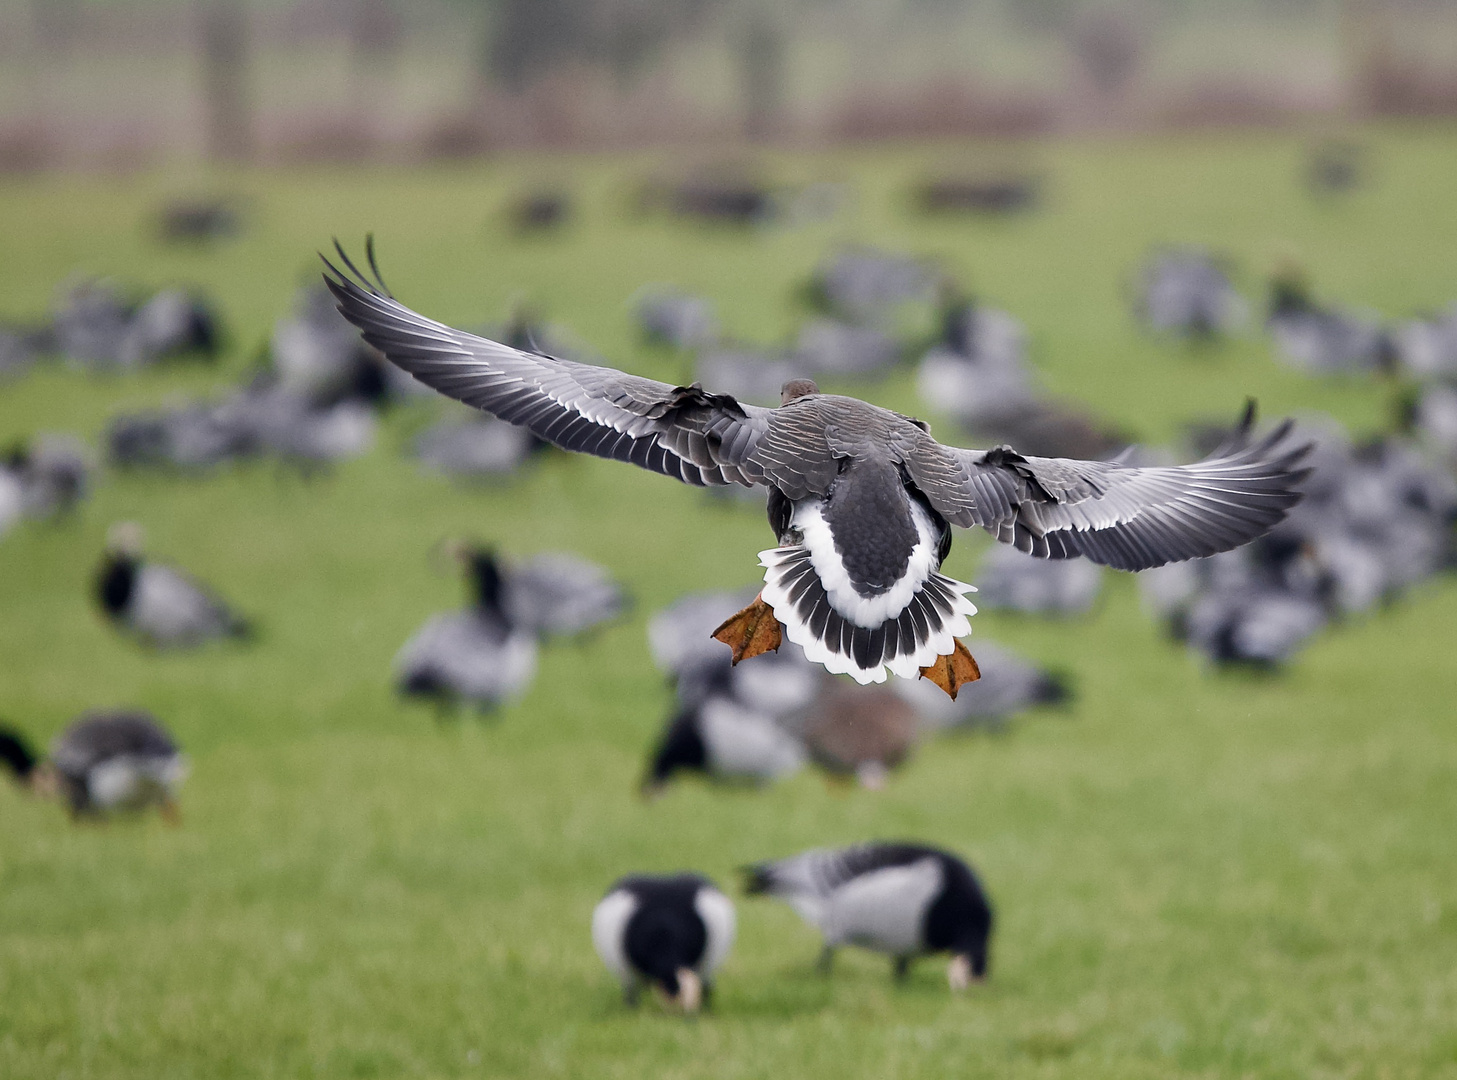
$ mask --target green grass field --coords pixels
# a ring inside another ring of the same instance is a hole
[[[635,799],[635,780],[671,698],[646,654],[644,617],[684,591],[749,583],[770,536],[761,516],[617,464],[556,456],[506,485],[467,491],[419,474],[400,449],[435,407],[422,403],[391,415],[372,454],[310,481],[266,463],[199,478],[107,474],[75,521],[24,526],[0,541],[0,714],[44,742],[85,707],[130,703],[155,710],[192,758],[180,830],[150,819],[74,828],[59,809],[0,784],[0,1074],[8,1078],[169,1077],[1457,1077],[1457,666],[1457,585],[1446,580],[1320,638],[1278,679],[1212,673],[1161,636],[1121,575],[1094,616],[1058,625],[980,614],[975,630],[1072,672],[1081,696],[1071,712],[1027,716],[1003,732],[934,741],[880,793],[832,789],[812,773],[759,793],[684,782],[651,806]],[[513,296],[531,296],[614,363],[677,379],[681,363],[635,347],[628,298],[641,283],[667,280],[712,297],[732,330],[755,340],[784,334],[797,316],[788,291],[835,241],[866,241],[935,256],[1028,325],[1044,382],[1148,440],[1168,439],[1190,417],[1233,416],[1249,393],[1270,413],[1324,409],[1361,431],[1383,424],[1395,389],[1370,381],[1317,383],[1277,367],[1259,335],[1198,351],[1146,339],[1128,316],[1123,283],[1150,242],[1209,242],[1235,254],[1250,292],[1281,257],[1301,257],[1324,293],[1400,316],[1457,297],[1457,132],[1437,128],[1369,131],[1377,182],[1338,204],[1313,203],[1298,186],[1302,140],[1265,134],[1057,144],[1037,152],[1049,180],[1046,210],[1010,221],[917,221],[902,209],[905,179],[964,150],[930,145],[782,158],[783,175],[853,180],[857,201],[830,225],[748,234],[624,220],[621,210],[647,159],[503,160],[468,169],[8,180],[0,188],[0,315],[40,314],[64,276],[81,269],[148,285],[198,281],[220,297],[235,343],[223,368],[102,380],[49,369],[0,387],[0,442],[41,429],[98,434],[108,414],[236,380],[328,240],[376,231],[385,274],[402,299],[437,317],[472,324],[501,316]],[[747,901],[713,1014],[689,1023],[652,1007],[629,1013],[589,945],[588,915],[607,885],[624,871],[696,868],[731,886],[738,864],[816,845],[904,835],[955,847],[980,868],[999,911],[991,980],[956,1000],[931,962],[897,988],[883,960],[848,954],[829,981],[812,973],[818,940],[783,906]],[[507,553],[568,548],[608,565],[638,596],[636,615],[587,644],[548,648],[532,692],[493,721],[445,724],[392,698],[390,657],[428,613],[460,602],[460,584],[430,567],[432,544],[465,533],[496,539]],[[201,574],[263,625],[255,646],[152,656],[107,630],[89,605],[90,576],[109,522],[144,522],[152,552]],[[157,249],[145,219],[159,197],[204,186],[249,194],[257,228],[212,254]],[[537,175],[569,179],[582,199],[578,223],[561,237],[526,243],[506,236],[495,212],[506,192]],[[866,395],[918,412],[908,377]],[[977,538],[961,536],[949,570],[973,581]]]

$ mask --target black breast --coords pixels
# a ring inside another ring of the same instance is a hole
[[[671,992],[677,992],[676,972],[682,968],[694,968],[703,958],[707,944],[707,930],[695,906],[696,896],[705,883],[693,874],[667,878],[631,878],[622,884],[638,899],[638,907],[624,929],[624,951],[631,964],[645,975],[668,986]]]
[[[885,592],[905,575],[912,552],[919,538],[910,509],[910,502],[898,471],[894,467],[878,462],[863,462],[846,469],[835,482],[825,506],[824,515],[830,526],[836,549],[856,591],[865,596],[875,596]]]
[[[104,563],[97,578],[97,598],[104,611],[113,618],[120,618],[130,601],[139,568],[136,560],[123,556],[113,556]]]
[[[949,951],[968,954],[972,963],[973,973],[979,977],[986,973],[988,945],[993,919],[992,910],[978,881],[967,865],[958,858],[938,851],[937,856],[942,865],[943,877],[942,891],[927,910],[923,935],[927,952]]]
[[[707,750],[697,726],[696,711],[685,710],[674,719],[654,757],[651,769],[651,779],[658,782],[664,781],[679,769],[704,770],[707,766]]]

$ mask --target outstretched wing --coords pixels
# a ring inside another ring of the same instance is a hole
[[[1258,537],[1278,523],[1301,498],[1300,484],[1310,471],[1299,466],[1310,446],[1288,444],[1289,420],[1258,441],[1243,437],[1198,463],[1173,467],[1134,467],[1122,463],[1022,456],[1007,446],[985,451],[944,447],[961,469],[953,480],[948,467],[916,481],[940,514],[964,528],[979,524],[998,539],[1040,558],[1066,558],[1080,555],[1118,569],[1139,570],[1231,549]]]
[[[679,387],[606,368],[526,353],[430,320],[396,301],[381,282],[370,251],[371,278],[360,272],[339,248],[347,273],[325,259],[325,280],[345,318],[360,329],[365,340],[405,371],[442,393],[529,429],[533,434],[564,449],[623,461],[699,486],[761,483],[764,475],[748,458],[768,426],[769,410],[738,403],[732,396],[708,394],[699,387]]]

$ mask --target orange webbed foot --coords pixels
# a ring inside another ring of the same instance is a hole
[[[769,651],[777,651],[782,643],[782,628],[771,608],[760,595],[748,606],[728,619],[715,630],[712,637],[730,646],[733,664]]]
[[[943,690],[954,700],[963,685],[977,680],[982,676],[973,656],[961,640],[956,640],[953,652],[939,656],[934,664],[920,669],[922,677],[928,679]]]

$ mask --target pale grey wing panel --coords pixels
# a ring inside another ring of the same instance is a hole
[[[1004,448],[986,452],[958,451],[970,474],[1013,476],[1024,485],[1014,514],[985,528],[1000,540],[1038,557],[1063,558],[1079,555],[1119,569],[1139,570],[1228,550],[1259,537],[1281,520],[1301,497],[1300,484],[1309,472],[1299,466],[1309,447],[1284,445],[1290,427],[1284,425],[1263,439],[1219,456],[1185,466],[1140,468],[1112,462],[1023,457]]]
[[[363,280],[357,280],[326,261],[325,279],[345,317],[362,331],[363,337],[395,364],[440,392],[523,427],[561,448],[626,462],[699,486],[760,483],[764,476],[751,461],[755,447],[767,429],[771,411],[741,404],[729,396],[708,394],[696,387],[683,388],[605,368],[530,354],[452,328],[418,314]]]

